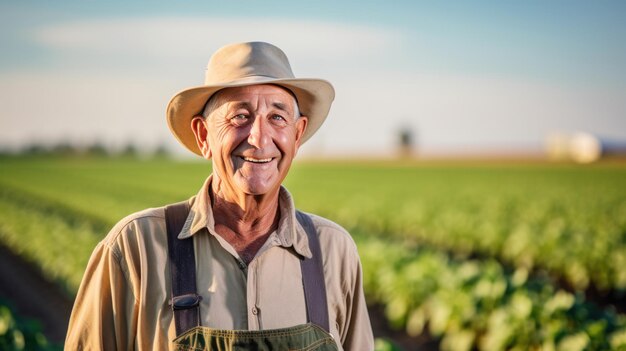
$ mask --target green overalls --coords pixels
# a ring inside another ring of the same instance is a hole
[[[172,303],[177,337],[173,342],[176,350],[185,351],[189,350],[240,351],[254,350],[259,351],[293,350],[320,351],[338,351],[338,347],[329,331],[326,291],[324,281],[320,244],[312,222],[308,215],[297,211],[297,219],[305,229],[313,256],[311,259],[302,259],[301,265],[308,323],[288,328],[254,331],[244,330],[218,330],[200,326],[199,307],[201,296],[197,295],[195,271],[195,258],[192,238],[180,240],[177,237],[183,226],[189,211],[188,202],[183,202],[165,207],[168,238],[168,253],[170,262],[172,281]]]

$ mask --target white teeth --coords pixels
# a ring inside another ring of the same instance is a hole
[[[272,158],[262,159],[257,159],[248,157],[244,157],[242,158],[246,161],[257,163],[264,163],[269,162],[273,159]]]

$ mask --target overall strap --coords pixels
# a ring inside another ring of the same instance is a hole
[[[312,253],[312,259],[305,258],[301,260],[301,269],[303,281],[308,320],[308,321],[322,327],[325,331],[330,333],[327,299],[322,258],[321,249],[317,232],[310,217],[302,212],[297,211],[296,216],[301,225],[306,231],[310,248]]]
[[[172,288],[172,299],[171,304],[174,314],[176,332],[177,336],[190,329],[199,325],[199,304],[202,296],[197,295],[196,284],[195,258],[194,251],[193,238],[189,238],[181,240],[177,238],[182,230],[190,209],[187,201],[165,206],[165,212],[168,243],[168,250]]]

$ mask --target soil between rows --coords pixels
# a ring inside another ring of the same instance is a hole
[[[64,341],[72,305],[72,299],[65,295],[57,285],[44,279],[39,270],[16,255],[7,248],[0,244],[0,297],[12,303],[20,316],[35,319],[41,323],[43,332],[50,341],[60,344]]]

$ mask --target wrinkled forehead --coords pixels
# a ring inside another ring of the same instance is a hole
[[[249,106],[256,105],[261,98],[273,106],[279,105],[284,110],[292,114],[298,119],[301,115],[296,96],[288,88],[273,84],[263,84],[261,85],[253,85],[238,87],[230,87],[219,90],[212,95],[206,103],[202,111],[202,116],[208,118],[216,111],[223,106],[229,109],[234,106],[241,105],[245,105]]]
[[[236,101],[236,102],[256,100],[260,97],[280,102],[294,104],[293,108],[297,108],[297,100],[294,94],[288,89],[279,85],[269,84],[262,85],[252,85],[248,86],[224,88],[215,93],[210,99],[218,99],[220,104]]]

